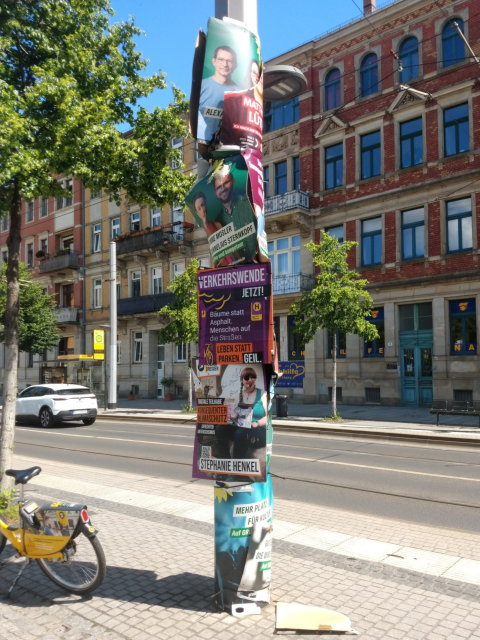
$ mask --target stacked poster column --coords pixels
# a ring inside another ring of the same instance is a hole
[[[239,22],[210,18],[207,35],[199,33],[193,68],[190,123],[192,134],[196,138],[204,169],[187,198],[187,204],[198,223],[206,231],[214,268],[198,271],[199,356],[194,375],[197,410],[197,424],[193,462],[193,477],[213,480],[214,484],[215,518],[215,561],[216,601],[221,608],[235,615],[259,614],[261,604],[270,601],[273,496],[269,468],[272,443],[271,407],[276,368],[273,336],[272,275],[267,249],[263,204],[263,173],[261,151],[263,123],[263,68],[258,37]]]

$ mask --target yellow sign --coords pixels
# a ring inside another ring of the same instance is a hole
[[[60,355],[58,356],[58,360],[76,360],[80,357],[78,355],[70,354],[66,355]]]
[[[93,359],[96,360],[104,360],[105,358],[105,357],[104,353],[96,353],[93,355]]]
[[[95,356],[91,355],[82,354],[77,357],[81,360],[93,360]]]
[[[261,321],[262,319],[262,304],[259,302],[255,302],[251,304],[251,320],[254,321]]]
[[[105,346],[105,342],[104,338],[105,332],[102,330],[94,330],[94,351],[104,351]]]

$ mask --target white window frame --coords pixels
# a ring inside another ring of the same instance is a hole
[[[25,263],[28,269],[29,268],[33,268],[34,264],[34,241],[26,243],[25,248]],[[31,254],[32,258],[30,262],[29,259],[29,254],[31,248]]]
[[[187,358],[187,344],[185,343],[182,343],[175,345],[176,349],[176,362],[186,362]]]
[[[67,236],[66,236],[61,239],[62,247],[63,249],[68,248],[72,251],[74,246],[74,237],[71,235]]]
[[[98,223],[93,225],[92,230],[93,237],[92,246],[92,253],[97,253],[101,252],[101,223]]]
[[[9,216],[7,215],[1,217],[1,231],[7,231],[9,226]]]
[[[185,261],[180,262],[172,263],[172,265],[173,279],[174,279],[180,275],[185,271]]]
[[[139,298],[142,294],[142,283],[141,272],[139,271],[132,271],[130,274],[130,298],[136,297],[138,296],[134,296],[134,285],[133,283],[138,281],[140,283]]]
[[[180,150],[181,154],[181,157],[179,162],[178,163],[172,159],[171,164],[171,169],[175,169],[179,168],[181,162],[182,164],[183,162],[183,152],[184,142],[182,138],[174,138],[171,142],[171,148],[175,150]]]
[[[101,278],[94,278],[93,281],[93,308],[102,308],[102,282]]]
[[[48,197],[42,197],[42,198],[39,204],[39,217],[42,218],[47,217],[49,212],[49,206]]]
[[[269,240],[269,244],[273,243],[274,247],[273,251],[269,251],[269,256],[272,263],[272,269],[273,275],[288,275],[292,274],[299,275],[301,272],[301,266],[300,262],[301,256],[300,252],[301,250],[301,239],[299,234],[277,238],[273,240]],[[278,273],[278,263],[277,256],[288,254],[288,271],[280,273]],[[277,241],[288,240],[288,248],[284,249],[277,249]],[[294,271],[294,255],[298,253],[299,259],[299,268],[298,273]],[[298,245],[293,246],[293,238],[298,239]]]
[[[70,191],[71,195],[66,197],[64,202],[64,206],[66,207],[74,205],[73,204],[73,179],[68,179],[65,181],[64,188],[69,191]]]
[[[142,363],[143,353],[143,336],[142,332],[133,332],[133,363]]]
[[[30,223],[34,221],[34,199],[27,201],[26,206],[26,218],[25,216],[26,223]]]
[[[48,237],[42,237],[44,238],[39,238],[39,250],[44,251],[45,254],[49,253],[48,252]]]
[[[117,300],[121,299],[121,283],[122,282],[118,281],[116,283],[116,290]]]
[[[113,239],[120,236],[120,219],[119,217],[117,218],[113,218],[111,221],[111,238]]]
[[[198,257],[198,264],[199,268],[211,268],[211,258],[209,254],[208,256],[206,256]]]
[[[141,222],[140,213],[138,210],[137,212],[131,213],[130,216],[130,231],[139,231],[141,227]],[[138,229],[134,228],[135,224],[136,226],[138,223]]]
[[[162,267],[152,267],[150,273],[150,287],[152,295],[157,295],[163,292],[163,272]],[[155,291],[155,282],[160,280],[160,291]]]
[[[161,225],[161,208],[157,207],[150,209],[150,226],[153,228]]]

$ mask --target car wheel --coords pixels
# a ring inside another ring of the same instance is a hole
[[[83,424],[87,426],[91,425],[95,422],[96,418],[87,418],[82,420]]]
[[[41,426],[44,427],[50,427],[54,425],[54,419],[53,415],[51,411],[48,407],[43,407],[40,412],[39,417]]]

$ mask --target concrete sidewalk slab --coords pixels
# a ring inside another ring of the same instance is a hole
[[[109,567],[105,583],[91,598],[81,599],[65,594],[49,583],[37,568],[30,569],[28,578],[23,578],[11,602],[1,603],[0,637],[15,640],[55,635],[74,640],[102,640],[166,638],[214,638],[242,640],[274,636],[274,605],[269,605],[260,616],[237,620],[215,610],[212,601],[212,487],[197,481],[186,483],[101,469],[40,461],[43,473],[32,481],[32,496],[81,500],[81,493],[90,494],[86,501],[106,552]],[[345,612],[365,640],[376,638],[426,640],[480,638],[480,590],[477,579],[480,574],[480,535],[416,525],[285,500],[275,501],[272,599],[320,606]],[[19,467],[40,462],[16,455],[15,464]],[[3,571],[0,593],[14,572],[8,566]],[[170,509],[172,499],[178,508]]]

